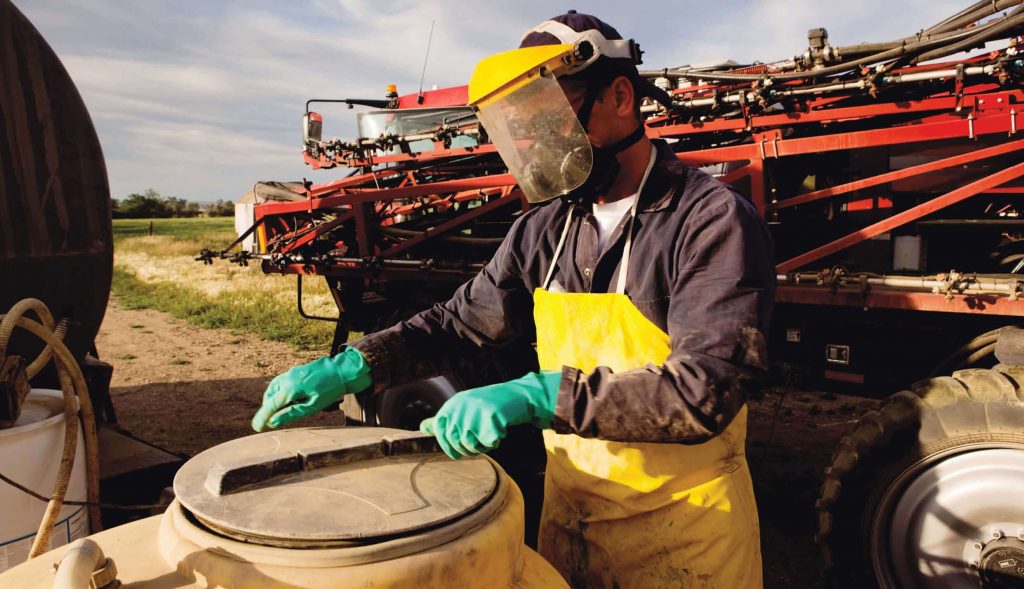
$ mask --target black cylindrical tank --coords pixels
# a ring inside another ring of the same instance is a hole
[[[0,313],[4,313],[16,302],[29,296],[43,300],[56,317],[72,320],[66,342],[78,359],[92,346],[108,301],[112,273],[113,251],[109,186],[99,140],[82,99],[63,65],[36,29],[9,0],[0,0]]]

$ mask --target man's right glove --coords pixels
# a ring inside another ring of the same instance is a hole
[[[262,405],[252,420],[252,426],[255,431],[261,431],[266,427],[274,428],[325,409],[345,395],[363,391],[371,386],[370,368],[361,353],[353,348],[348,348],[333,357],[324,357],[303,365],[296,366],[273,379],[264,393]]]

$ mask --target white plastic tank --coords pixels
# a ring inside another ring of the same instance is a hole
[[[181,467],[174,481],[175,499],[164,514],[106,530],[91,537],[116,568],[117,581],[137,589],[229,588],[234,589],[296,589],[449,587],[488,589],[568,589],[556,570],[524,544],[523,498],[517,487],[497,463],[484,456],[453,461],[438,451],[435,440],[401,429],[344,427],[283,429],[233,440],[200,453]],[[67,549],[57,549],[0,574],[0,588],[49,589],[53,584],[53,565],[60,561]]]
[[[26,398],[21,416],[13,428],[0,430],[0,473],[43,496],[49,497],[53,489],[62,457],[65,429],[64,399],[60,391],[34,388]],[[47,504],[5,483],[0,482],[0,572],[26,561]],[[87,508],[64,505],[57,520],[51,540],[51,549],[89,535]],[[79,428],[76,458],[65,500],[84,501],[86,497],[86,478],[84,444]]]

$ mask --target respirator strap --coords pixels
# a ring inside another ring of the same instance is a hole
[[[646,135],[646,125],[640,124],[634,131],[622,139],[606,148],[611,154],[616,154],[630,147],[641,139]]]
[[[589,125],[592,109],[602,88],[595,84],[588,84],[584,99],[577,116],[585,133],[590,133]]]

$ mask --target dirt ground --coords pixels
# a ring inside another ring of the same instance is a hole
[[[289,345],[265,340],[249,333],[235,333],[229,330],[197,328],[167,314],[151,310],[125,310],[113,298],[108,306],[96,343],[101,359],[114,366],[111,394],[119,425],[139,438],[178,454],[191,455],[211,446],[251,433],[250,419],[260,405],[263,391],[271,378],[298,363],[312,360],[318,354],[297,351]],[[328,425],[335,421],[334,416],[320,414],[306,420],[312,425]]]
[[[292,366],[316,358],[316,352],[299,352],[285,344],[262,340],[254,335],[196,328],[160,312],[148,310],[125,310],[112,299],[96,342],[102,359],[114,365],[111,393],[120,426],[140,438],[178,454],[192,455],[208,447],[251,433],[249,422],[260,403],[262,392],[270,378]],[[774,390],[751,402],[749,418],[748,455],[759,506],[766,587],[821,587],[819,550],[812,540],[816,522],[813,508],[823,472],[839,439],[850,430],[859,415],[876,406],[877,401],[828,393]],[[302,425],[327,425],[339,423],[338,413],[323,413],[303,421]]]

